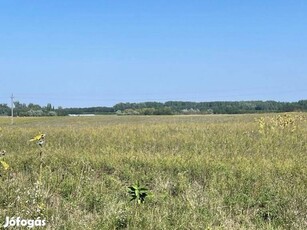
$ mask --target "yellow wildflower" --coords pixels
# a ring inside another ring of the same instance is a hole
[[[6,170],[10,167],[9,166],[5,161],[0,161],[0,162],[2,165],[4,169],[5,170]]]
[[[38,135],[31,139],[29,140],[32,141],[39,141],[44,140],[44,139],[46,135],[47,134],[38,134]]]

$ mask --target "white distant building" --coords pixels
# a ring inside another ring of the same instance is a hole
[[[91,116],[95,116],[95,114],[68,114],[68,116],[77,117],[82,117]]]

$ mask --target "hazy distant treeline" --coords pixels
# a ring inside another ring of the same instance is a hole
[[[301,100],[297,102],[287,102],[265,101],[232,101],[234,102],[227,101],[201,102],[170,101],[163,103],[156,102],[134,103],[120,103],[113,106],[114,110],[118,113],[124,113],[154,114],[212,114],[229,114],[252,113],[277,112],[306,111],[307,111],[307,100]]]
[[[99,114],[101,115],[106,114],[129,115],[162,115],[185,114],[233,114],[254,113],[277,112],[307,111],[307,100],[301,100],[297,102],[287,102],[265,101],[226,101],[204,102],[169,101],[164,103],[158,102],[128,103],[119,103],[111,107],[99,107],[77,108],[61,108],[63,107],[54,108],[49,102],[46,106],[42,106],[31,103],[27,105],[18,101],[14,103],[14,116],[65,116],[69,114]],[[6,104],[0,104],[0,115],[11,115],[11,108]]]

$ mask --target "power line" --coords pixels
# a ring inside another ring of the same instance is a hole
[[[14,96],[12,92],[11,99],[11,122],[12,126],[14,122],[14,117],[13,119],[14,115]]]

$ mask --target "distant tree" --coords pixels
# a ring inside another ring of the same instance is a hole
[[[118,110],[114,113],[117,115],[123,115],[122,111],[120,110]]]
[[[52,106],[49,102],[46,107],[46,111],[51,111],[52,110]]]
[[[50,111],[46,114],[49,116],[57,116],[57,113],[54,111]]]
[[[6,105],[8,104],[0,104],[0,116],[7,115],[9,115],[10,111],[10,108]]]
[[[42,109],[40,105],[31,103],[28,104],[28,109],[37,110],[38,110]]]
[[[297,105],[298,105],[299,110],[303,111],[307,111],[307,100],[302,100],[298,101]]]
[[[45,113],[41,110],[35,110],[31,109],[24,115],[31,116],[43,116],[44,114]]]
[[[139,115],[140,114],[137,110],[131,109],[126,109],[124,112],[125,115]]]
[[[159,108],[156,108],[153,112],[154,115],[172,115],[173,113],[172,109],[169,107],[163,107]]]

